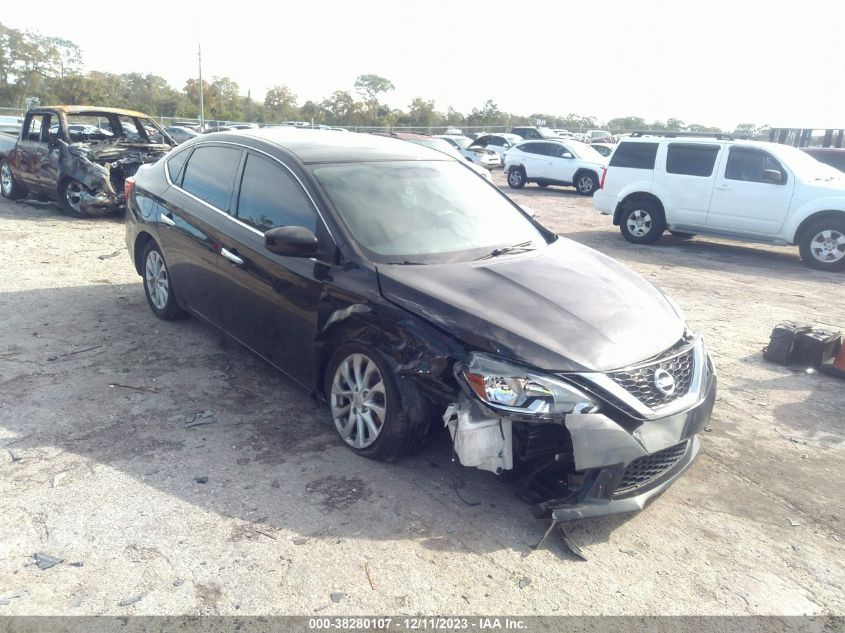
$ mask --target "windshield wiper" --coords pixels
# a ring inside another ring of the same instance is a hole
[[[530,240],[528,241],[504,247],[495,249],[489,253],[474,260],[478,261],[495,257],[508,253],[518,251],[527,251],[534,250],[534,248],[529,246],[534,242]]]
[[[395,261],[385,262],[386,264],[393,265],[424,265],[424,263],[422,262],[418,262],[405,260],[403,261]]]

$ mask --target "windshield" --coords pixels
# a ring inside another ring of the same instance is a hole
[[[458,152],[456,148],[445,140],[438,138],[434,138],[432,139],[413,139],[408,142],[428,147],[438,150],[460,160],[464,159]]]
[[[435,263],[471,260],[496,248],[526,242],[538,246],[545,243],[544,235],[500,192],[460,164],[452,161],[392,161],[317,165],[311,170],[354,238],[373,261],[384,263]]]
[[[604,163],[607,160],[601,154],[588,144],[579,141],[567,139],[566,143],[576,154],[580,158],[588,161]]]
[[[462,149],[465,149],[470,146],[473,142],[473,140],[467,137],[452,136],[447,142],[453,143],[457,145]]]
[[[794,147],[783,145],[774,145],[771,151],[776,157],[781,158],[786,165],[794,172],[797,177],[804,181],[825,180],[829,180],[833,179],[838,180],[843,178],[843,174],[833,167],[823,163],[817,160],[808,154]]]

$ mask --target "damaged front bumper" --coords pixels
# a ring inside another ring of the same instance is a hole
[[[637,512],[666,489],[691,466],[701,447],[697,435],[708,424],[716,398],[716,376],[700,338],[690,338],[684,352],[691,355],[692,373],[688,391],[667,405],[635,411],[613,393],[595,387],[604,383],[593,375],[585,375],[579,386],[600,404],[596,409],[581,408],[560,417],[531,420],[529,416],[503,416],[503,411],[485,405],[468,390],[443,418],[452,433],[454,449],[462,464],[500,473],[517,465],[528,474],[522,480],[538,516],[551,516],[557,522]],[[651,362],[657,367],[666,362],[664,358]],[[678,358],[674,351],[671,360]]]

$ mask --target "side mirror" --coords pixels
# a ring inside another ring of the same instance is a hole
[[[574,158],[573,154],[569,152],[566,152],[562,154],[562,158],[567,159],[572,159]]]
[[[775,184],[780,184],[783,182],[783,178],[781,172],[777,170],[769,169],[765,169],[762,173],[762,181],[769,182]]]
[[[318,250],[318,240],[313,232],[303,227],[295,226],[286,226],[271,229],[265,233],[265,247],[271,252],[278,255],[293,257],[310,257],[316,255]]]

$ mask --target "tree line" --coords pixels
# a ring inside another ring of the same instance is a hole
[[[602,124],[593,116],[551,114],[538,112],[525,115],[503,112],[491,98],[466,114],[449,107],[445,112],[437,109],[433,100],[418,96],[404,109],[391,107],[382,101],[396,86],[388,79],[371,73],[358,76],[351,89],[337,90],[323,100],[300,100],[289,86],[277,85],[269,89],[263,100],[254,100],[249,93],[244,96],[238,83],[228,77],[212,77],[211,81],[202,81],[205,120],[275,123],[293,120],[326,125],[433,128],[447,127],[490,128],[537,124],[577,131],[601,127],[617,132],[644,129],[684,130],[698,132],[722,132],[719,128],[681,121],[674,118],[663,121],[649,121],[640,117],[614,118]],[[27,30],[9,28],[0,23],[0,105],[24,110],[28,99],[36,98],[42,103],[96,105],[140,110],[155,116],[197,119],[199,115],[199,80],[189,78],[181,90],[174,88],[163,78],[154,74],[128,73],[120,74],[84,70],[81,49],[72,41]],[[766,130],[749,123],[737,126],[737,133],[753,136],[764,135]]]

